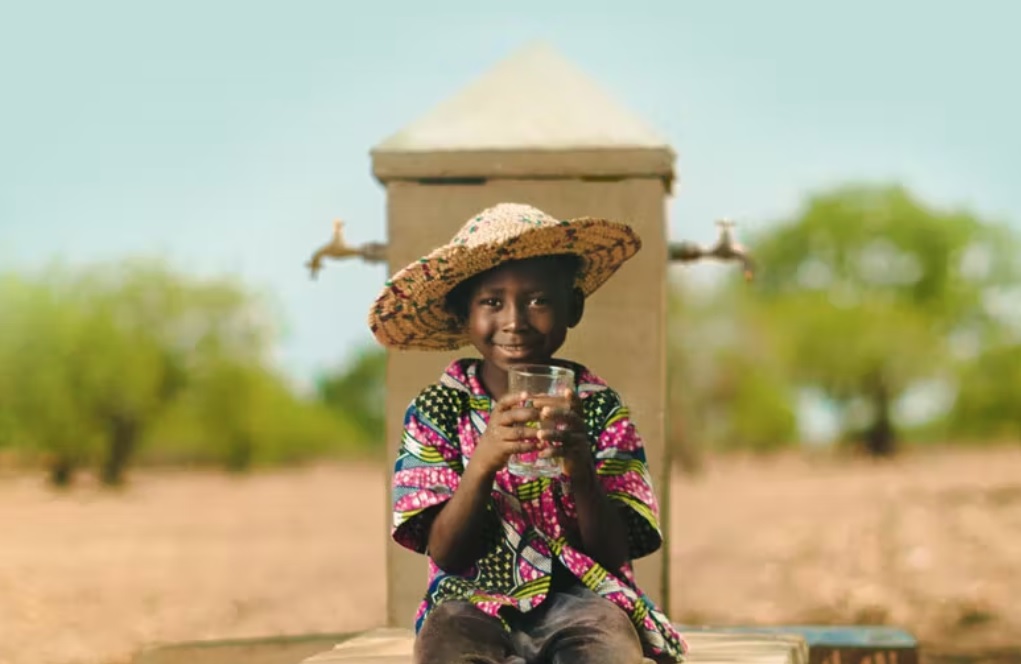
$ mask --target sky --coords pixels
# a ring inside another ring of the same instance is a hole
[[[276,356],[287,373],[300,383],[344,362],[373,341],[364,321],[369,305],[387,276],[383,267],[359,262],[330,263],[315,282],[302,265],[329,236],[333,218],[344,218],[349,242],[385,241],[385,192],[371,175],[370,148],[449,98],[514,51],[544,40],[662,135],[676,151],[679,184],[668,204],[670,237],[710,242],[715,218],[730,216],[749,229],[794,214],[807,192],[849,181],[901,182],[934,204],[967,207],[990,218],[1021,225],[1021,131],[1020,39],[1021,3],[1005,0],[936,3],[911,0],[721,0],[608,3],[581,1],[499,3],[293,0],[72,1],[0,1],[0,270],[39,270],[57,259],[74,265],[141,255],[166,258],[179,269],[202,275],[237,275],[274,301],[285,328]]]

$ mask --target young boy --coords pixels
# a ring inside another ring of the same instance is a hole
[[[640,248],[640,240],[627,225],[592,218],[558,221],[538,209],[518,204],[500,204],[471,218],[451,242],[395,274],[375,302],[368,321],[378,342],[396,349],[454,349],[472,344],[482,358],[455,360],[435,384],[426,387],[407,409],[402,442],[393,477],[393,537],[399,544],[429,557],[429,586],[416,618],[415,663],[422,664],[480,663],[485,664],[579,663],[638,664],[645,656],[668,662],[681,661],[687,646],[665,616],[636,586],[630,561],[658,550],[662,543],[657,510],[641,440],[620,397],[586,367],[553,358],[583,314],[585,300]],[[508,366],[519,363],[558,363],[574,370],[577,390],[545,398],[508,393]],[[506,467],[511,455],[536,449],[561,456],[562,478],[527,479],[511,474]],[[527,423],[539,422],[538,443]]]

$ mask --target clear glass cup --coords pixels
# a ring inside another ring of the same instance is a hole
[[[531,396],[550,395],[560,395],[565,388],[575,390],[575,373],[569,368],[554,365],[534,364],[523,364],[510,367],[508,371],[508,390],[512,393],[526,393]],[[563,474],[560,459],[556,456],[544,458],[540,456],[540,450],[512,455],[507,463],[509,472],[518,476],[534,479],[540,477],[557,477]],[[539,422],[527,424],[533,428],[539,428]]]

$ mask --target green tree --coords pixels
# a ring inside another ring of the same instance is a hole
[[[121,484],[127,467],[150,426],[183,390],[189,377],[206,364],[229,358],[259,363],[271,337],[272,324],[260,308],[261,302],[240,285],[228,280],[194,280],[156,261],[130,261],[91,269],[81,280],[80,287],[93,315],[89,327],[91,352],[84,391],[90,398],[91,414],[104,430],[106,442],[100,468],[101,481],[110,485]]]
[[[186,386],[189,377],[205,365],[230,359],[262,366],[273,328],[258,299],[233,281],[189,278],[156,261],[130,261],[71,270],[55,268],[37,278],[7,283],[1,311],[6,330],[0,337],[0,364],[11,398],[6,409],[17,439],[48,454],[53,483],[69,484],[76,469],[86,464],[98,463],[101,481],[112,486],[122,482],[127,467],[149,429]]]
[[[695,290],[676,284],[671,288],[668,309],[668,366],[669,438],[674,458],[687,470],[698,470],[702,453],[705,449],[771,451],[795,444],[797,422],[793,389],[785,375],[777,348],[778,342],[767,310],[757,306],[746,285]]]
[[[85,329],[88,313],[82,304],[52,284],[37,283],[12,277],[5,280],[0,295],[0,394],[0,403],[7,442],[25,451],[38,452],[47,467],[52,484],[63,487],[70,484],[76,470],[93,460],[103,434],[87,414],[87,405],[80,381],[84,361],[88,358]]]
[[[247,472],[258,466],[290,464],[326,457],[351,450],[358,435],[357,426],[338,417],[315,397],[299,397],[285,379],[275,372],[255,363],[224,359],[204,366],[195,373],[172,416],[195,424],[183,449],[179,444],[173,452],[192,462],[214,464],[234,473]]]
[[[374,448],[381,448],[385,442],[385,405],[386,353],[382,348],[370,347],[357,353],[351,363],[345,369],[321,376],[317,382],[317,391],[323,402],[354,425],[363,443]]]
[[[906,391],[926,380],[950,380],[957,361],[964,359],[953,355],[954,341],[964,338],[979,340],[995,337],[1004,325],[987,307],[989,293],[1021,284],[1016,257],[1018,243],[1007,227],[991,223],[963,211],[938,209],[925,205],[902,187],[848,186],[813,195],[799,215],[768,228],[750,243],[761,267],[756,287],[785,333],[784,355],[792,376],[801,386],[819,389],[844,411],[847,431],[853,432],[873,455],[894,454],[897,435],[893,407]]]
[[[960,388],[949,418],[950,433],[961,436],[988,438],[1021,438],[1021,344],[1016,343],[1010,344],[1005,343],[984,349],[974,360],[962,368]]]

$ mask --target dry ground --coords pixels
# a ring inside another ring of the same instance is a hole
[[[380,468],[359,464],[274,472],[237,479],[214,473],[139,472],[127,490],[113,494],[85,486],[65,494],[53,494],[34,477],[0,475],[0,664],[109,664],[127,661],[138,647],[152,642],[358,630],[383,620],[384,480]],[[956,649],[1021,643],[1021,451],[1002,449],[984,452],[942,452],[908,457],[891,464],[784,457],[770,461],[719,459],[711,462],[702,477],[674,479],[672,513],[675,620],[721,623],[884,622],[908,626],[927,643]]]

